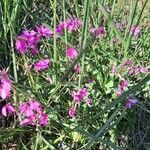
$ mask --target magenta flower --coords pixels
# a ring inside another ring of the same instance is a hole
[[[133,63],[132,61],[128,59],[129,60],[124,61],[122,65],[124,67],[130,67],[134,64]]]
[[[34,64],[34,67],[35,71],[40,71],[48,68],[50,63],[50,59],[42,59],[40,60]]]
[[[122,91],[125,90],[125,89],[128,85],[128,80],[125,80],[121,82],[119,88],[120,86],[120,88]]]
[[[15,112],[15,108],[9,103],[7,103],[4,107],[3,105],[2,111],[2,115],[7,116],[9,114],[11,114]]]
[[[83,88],[79,90],[81,96],[84,97],[88,94],[88,92],[87,88]]]
[[[31,99],[30,99],[28,103],[30,106],[30,110],[34,111],[38,111],[36,112],[41,113],[41,107],[40,103],[35,100]]]
[[[69,110],[69,117],[74,118],[76,114],[75,108],[73,107],[72,106]]]
[[[34,46],[39,42],[40,38],[37,33],[33,30],[29,31],[30,30],[26,30],[22,32],[24,33],[21,34],[21,37],[25,39],[27,43],[29,48],[32,48],[30,47]]]
[[[140,72],[144,74],[148,73],[148,68],[146,67],[141,67],[140,70]]]
[[[92,103],[92,99],[88,98],[89,99],[85,99],[87,100],[85,101],[88,106],[91,107]]]
[[[48,124],[47,120],[48,116],[47,114],[42,114],[40,121],[40,124],[43,126],[47,126]]]
[[[105,32],[103,27],[101,25],[96,31],[96,35],[97,37],[105,35]]]
[[[66,55],[67,55],[69,59],[75,59],[73,58],[77,57],[78,53],[77,50],[73,49],[75,48],[70,48],[66,51]]]
[[[20,36],[16,41],[15,45],[16,49],[19,53],[24,54],[28,51],[27,46],[27,44],[25,40],[20,38],[22,37]]]
[[[29,107],[27,103],[20,103],[19,108],[19,113],[22,114],[26,112],[26,110],[30,109],[29,108]]]
[[[78,31],[76,30],[80,28],[82,24],[81,20],[80,20],[75,17],[71,18],[73,19],[67,19],[66,22],[66,30],[74,32],[74,31]]]
[[[63,35],[64,27],[64,22],[60,22],[56,27],[56,32],[61,35],[62,33]]]
[[[48,125],[47,118],[48,120],[48,116],[44,113],[43,114],[43,110],[40,103],[38,101],[31,99],[26,103],[21,103],[19,107],[19,114],[21,119],[20,120],[20,125],[36,125],[37,123],[43,126],[47,126]]]
[[[139,74],[141,69],[140,70],[140,66],[137,66],[134,68],[134,72],[137,76]]]
[[[43,25],[36,27],[36,29],[39,35],[44,37],[47,38],[53,35],[53,32],[47,27]]]
[[[6,99],[10,97],[11,93],[11,82],[8,77],[7,73],[4,68],[1,72],[0,88],[0,96],[2,99]]]
[[[139,26],[133,26],[131,30],[132,32],[132,34],[134,37],[138,37],[140,33],[141,29]]]
[[[119,84],[117,91],[116,89],[116,93],[118,96],[122,94],[123,91],[124,93],[124,91],[128,86],[128,80],[124,80],[120,82],[122,83]]]
[[[125,104],[125,106],[127,109],[131,109],[132,107],[138,103],[138,101],[139,100],[135,99],[128,98]]]
[[[90,30],[90,32],[96,36],[96,37],[100,37],[105,35],[105,31],[103,27],[101,26],[97,28],[96,27],[92,27]]]
[[[80,91],[75,92],[74,90],[73,94],[73,98],[74,102],[79,104],[83,98],[83,97],[80,93]]]
[[[15,43],[16,50],[21,54],[24,54],[30,50],[28,49],[31,49],[31,53],[34,55],[36,55],[38,52],[37,48],[37,44],[38,44],[40,40],[40,36],[33,30],[29,31],[30,30],[24,30],[20,36],[18,38]]]
[[[95,27],[91,27],[90,30],[91,33],[95,33],[96,32],[96,28]]]
[[[73,95],[73,98],[74,102],[79,104],[83,99],[86,95],[87,97],[88,91],[86,88],[83,88],[77,91],[74,91],[72,97]]]
[[[20,121],[20,126],[27,125],[31,123],[33,121],[29,118],[26,118]]]

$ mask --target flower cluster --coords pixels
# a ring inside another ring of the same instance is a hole
[[[21,35],[17,37],[15,44],[16,49],[20,54],[24,54],[28,52],[29,51],[31,51],[32,54],[35,55],[39,52],[38,49],[38,44],[40,41],[42,37],[48,38],[49,37],[53,35],[53,32],[47,27],[43,25],[39,26],[37,26],[36,29],[36,31],[32,30],[24,30],[21,34]]]
[[[101,26],[97,28],[96,27],[92,27],[90,30],[91,34],[92,34],[97,37],[101,37],[105,35],[105,31],[103,27]]]
[[[47,114],[44,113],[41,105],[38,101],[31,99],[29,101],[25,103],[21,103],[19,107],[20,123],[21,127],[23,125],[33,125],[33,126],[37,124],[37,123],[43,126],[47,126],[48,125],[47,118],[48,117]]]
[[[127,71],[130,76],[132,76],[137,75],[135,76],[142,74],[147,74],[149,71],[148,67],[144,66],[145,65],[142,66],[138,65],[134,65],[132,61],[128,59],[126,60],[121,64],[121,68],[119,69],[116,68],[114,64],[113,63],[111,70],[112,68],[111,73],[114,74],[120,70],[123,71]]]
[[[137,75],[141,73],[143,74],[147,74],[148,72],[148,68],[144,66],[140,66],[138,65],[134,66],[131,60],[127,60],[122,64],[122,68],[123,67],[128,69],[128,73],[131,75]]]
[[[122,80],[118,86],[118,90],[117,88],[116,93],[118,96],[122,94],[128,86],[128,80],[123,80],[123,82]]]
[[[56,28],[56,32],[61,35],[62,33],[63,35],[63,33],[66,27],[66,30],[69,32],[74,32],[78,30],[82,25],[82,24],[81,20],[80,20],[75,17],[71,18],[73,19],[68,18],[65,23],[61,21],[61,23],[60,21]]]
[[[9,78],[5,69],[3,69],[0,73],[0,98],[3,100],[7,100],[9,97],[10,99],[12,87],[11,86],[11,82]],[[0,109],[1,114],[5,116],[7,116],[7,115],[15,112],[15,110],[11,103],[9,103],[5,102],[7,103],[3,105]]]
[[[86,104],[90,107],[92,103],[92,99],[91,99],[87,97],[88,93],[88,92],[87,88],[82,88],[77,91],[73,91],[72,95],[74,104],[74,106],[72,106],[69,110],[69,116],[72,118],[74,118],[76,114],[76,110],[75,107],[76,105],[81,103],[81,101],[85,100]]]
[[[143,74],[147,74],[148,72],[148,68],[144,66],[141,67],[137,65],[138,66],[132,66],[128,69],[130,70],[128,71],[130,75],[135,75],[133,74],[137,75],[141,73]]]

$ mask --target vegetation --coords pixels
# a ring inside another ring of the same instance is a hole
[[[112,0],[108,1],[104,0],[45,0],[0,0],[0,71],[0,149],[5,150],[9,149],[28,150],[51,150],[60,149],[64,150],[99,149],[105,150],[109,149],[118,150],[130,149],[141,150],[148,150],[150,146],[150,130],[149,126],[150,122],[150,76],[149,72],[150,68],[149,60],[150,56],[149,27],[149,5],[148,0]]]

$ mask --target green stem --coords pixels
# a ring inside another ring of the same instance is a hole
[[[82,52],[85,48],[87,40],[87,29],[88,25],[87,27],[89,12],[89,1],[91,0],[85,0],[84,3],[84,11],[85,9],[84,16],[84,23],[82,31],[81,44],[80,52],[81,50]],[[82,77],[83,77],[84,67],[85,53],[83,53],[82,60],[81,73],[79,77],[79,87],[81,87]]]
[[[54,26],[54,61],[55,75],[55,84],[57,81],[57,46],[56,43],[57,45],[56,40],[56,35],[57,37],[56,32],[56,16],[57,18],[56,10],[57,4],[57,0],[54,0],[53,6],[53,10],[54,16],[53,14]]]

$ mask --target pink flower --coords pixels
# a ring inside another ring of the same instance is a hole
[[[15,45],[16,49],[19,53],[24,54],[28,51],[27,48],[27,44],[25,40],[21,39],[21,37],[19,37],[16,41]]]
[[[76,114],[75,108],[73,107],[72,106],[69,110],[69,117],[74,118]]]
[[[88,94],[88,92],[87,88],[83,88],[79,90],[81,96],[84,97]]]
[[[77,29],[81,27],[82,23],[81,20],[80,20],[75,17],[71,18],[73,19],[67,19],[66,22],[66,30],[71,31],[77,31]]]
[[[40,115],[41,111],[41,107],[40,103],[35,100],[31,99],[30,99],[28,103],[29,103],[30,107],[30,109],[33,111],[37,111]]]
[[[124,80],[120,82],[122,83],[119,84],[117,91],[116,89],[116,93],[118,96],[122,94],[123,91],[124,93],[124,91],[128,86],[128,80]]]
[[[131,67],[133,65],[132,61],[128,59],[129,60],[124,61],[122,65],[124,67]]]
[[[30,118],[26,118],[22,120],[21,119],[20,124],[21,126],[30,124],[32,122]]]
[[[80,91],[75,92],[74,90],[73,94],[73,98],[74,102],[79,104],[83,98],[81,94],[80,95]]]
[[[40,39],[36,32],[34,30],[28,31],[30,30],[27,30],[23,31],[23,33],[21,35],[22,38],[26,41],[29,48],[36,45],[39,41]]]
[[[125,89],[128,85],[128,80],[125,80],[121,82],[119,87],[122,91],[125,90]]]
[[[70,48],[66,51],[66,55],[70,58],[68,59],[75,59],[73,58],[77,57],[78,53],[74,48]]]
[[[20,120],[20,125],[36,125],[38,123],[43,126],[47,126],[48,125],[47,118],[48,117],[44,112],[43,114],[43,110],[40,103],[38,101],[31,99],[29,101],[25,103],[21,103],[19,107],[19,114],[21,119]]]
[[[140,66],[136,66],[134,69],[134,73],[137,74],[141,73],[140,72]]]
[[[104,35],[105,35],[105,31],[103,27],[101,26],[97,28],[93,27],[90,29],[90,32],[96,36],[96,37],[100,37]]]
[[[115,92],[117,96],[120,96],[121,95],[123,91],[119,88],[115,91]]]
[[[138,101],[139,100],[135,99],[128,98],[125,104],[125,106],[127,109],[131,109],[132,107],[138,103]]]
[[[146,67],[141,67],[140,70],[140,72],[144,74],[148,73],[148,68]]]
[[[8,116],[6,115],[11,114],[15,112],[15,108],[9,103],[8,103],[4,106],[3,106],[2,110],[2,114],[5,116]]]
[[[63,35],[64,27],[64,22],[60,22],[56,27],[56,32],[61,35],[62,33]]]
[[[132,32],[132,34],[134,37],[138,37],[140,33],[141,29],[139,26],[133,26],[131,30]]]
[[[96,34],[97,37],[105,35],[105,32],[103,27],[101,25],[98,29],[97,27]]]
[[[20,36],[18,38],[15,43],[16,50],[21,54],[24,54],[30,50],[28,49],[31,49],[31,53],[34,55],[36,55],[38,52],[37,48],[37,44],[38,44],[40,40],[40,36],[33,30],[29,31],[30,30],[24,30]]]
[[[95,27],[91,27],[90,30],[91,33],[95,33],[96,32],[96,28]]]
[[[88,91],[86,88],[83,88],[81,89],[76,92],[74,90],[73,94],[73,98],[74,102],[79,104],[83,99],[86,95],[87,97]]]
[[[47,38],[53,35],[53,32],[47,27],[43,25],[36,27],[36,29],[38,33],[40,36],[45,36],[43,37]]]
[[[88,98],[89,99],[85,99],[87,100],[85,101],[88,106],[91,107],[92,103],[92,99]]]
[[[26,104],[28,103],[20,103],[19,107],[19,111],[21,115],[22,114],[26,112],[26,110],[30,109],[28,108],[30,107]]]
[[[47,126],[48,125],[47,118],[48,116],[46,114],[42,114],[40,121],[40,124],[43,126]]]
[[[40,60],[34,64],[34,67],[35,71],[40,71],[48,68],[48,67],[50,63],[50,59],[42,59]]]
[[[0,88],[0,97],[3,99],[9,98],[11,94],[10,91],[11,93],[11,82],[8,77],[6,72],[4,68],[3,71],[1,73]]]

